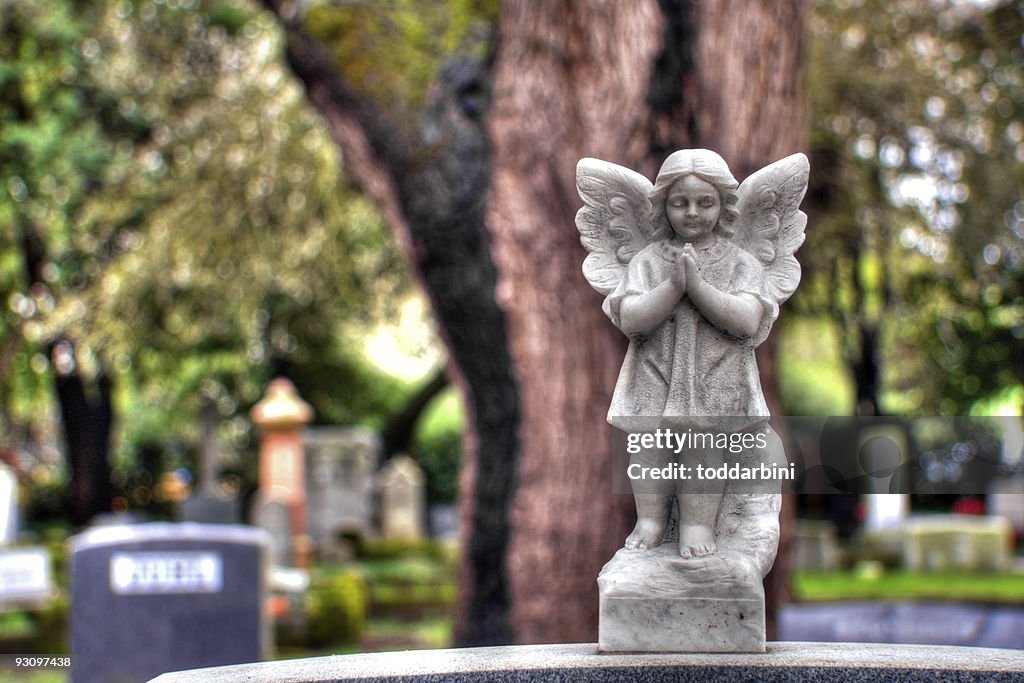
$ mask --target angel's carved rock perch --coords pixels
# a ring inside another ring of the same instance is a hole
[[[739,185],[721,156],[708,150],[681,150],[668,157],[654,183],[628,169],[591,158],[579,161],[576,184],[584,203],[575,220],[589,254],[583,266],[584,276],[605,298],[603,310],[630,341],[608,415],[609,423],[631,436],[669,429],[678,434],[702,434],[700,443],[678,448],[640,446],[630,451],[629,470],[638,519],[637,526],[599,576],[601,595],[600,647],[604,651],[764,651],[765,641],[763,578],[774,561],[778,540],[779,482],[703,478],[700,472],[726,465],[786,464],[780,441],[768,425],[769,412],[760,388],[754,350],[769,334],[782,304],[797,289],[801,268],[793,255],[803,242],[806,217],[798,208],[806,189],[809,169],[806,157],[799,153],[767,166]],[[636,474],[673,467],[681,477],[650,481]]]

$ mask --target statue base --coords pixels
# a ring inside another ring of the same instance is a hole
[[[752,563],[740,554],[727,551],[710,556],[685,560],[679,557],[676,544],[669,542],[650,550],[621,550],[606,564],[598,578],[600,593],[599,652],[744,653],[766,652],[765,603],[761,576]]]

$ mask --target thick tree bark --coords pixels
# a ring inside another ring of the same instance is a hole
[[[594,156],[654,174],[667,152],[692,145],[719,149],[739,177],[802,147],[803,113],[799,90],[803,3],[798,1],[709,0],[693,6],[684,0],[567,3],[556,0],[510,0],[502,5],[497,46],[489,74],[473,64],[456,64],[441,74],[437,96],[418,137],[387,129],[386,117],[352,93],[327,56],[296,24],[287,25],[288,60],[329,123],[352,178],[377,202],[419,271],[441,323],[471,415],[471,448],[462,478],[466,552],[459,643],[588,641],[596,639],[597,572],[622,542],[633,517],[631,497],[611,495],[611,433],[604,419],[626,342],[601,312],[601,299],[584,281],[580,268],[585,255],[573,223],[579,203],[573,174],[579,157]],[[280,15],[283,2],[266,0]]]

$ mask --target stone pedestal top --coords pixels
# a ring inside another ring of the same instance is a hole
[[[958,681],[999,682],[1024,681],[1024,651],[978,648],[870,644],[781,642],[768,644],[765,654],[598,654],[596,644],[541,645],[414,651],[336,656],[248,664],[163,674],[151,683],[277,683],[283,681],[294,683],[401,680],[412,681],[559,681],[569,680],[654,682],[658,681],[771,682],[804,681]]]

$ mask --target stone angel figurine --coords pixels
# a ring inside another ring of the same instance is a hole
[[[703,433],[749,434],[763,445],[769,414],[761,389],[754,351],[767,337],[782,304],[796,289],[802,272],[794,254],[804,241],[806,215],[798,209],[808,183],[809,165],[803,153],[790,156],[761,169],[739,184],[720,155],[706,149],[673,152],[664,162],[654,184],[640,174],[608,162],[586,158],[577,163],[577,188],[584,203],[575,220],[588,255],[583,266],[584,277],[604,298],[603,311],[631,341],[613,395],[607,421],[629,433],[649,425]],[[715,480],[658,492],[632,481],[638,520],[624,547],[630,550],[648,550],[663,543],[672,496],[679,500],[678,553],[683,560],[716,554],[716,527],[726,482]],[[711,469],[721,465],[733,451],[713,446],[687,450],[693,474],[698,464]],[[631,455],[630,466],[661,467],[671,455],[663,448],[647,448]]]

